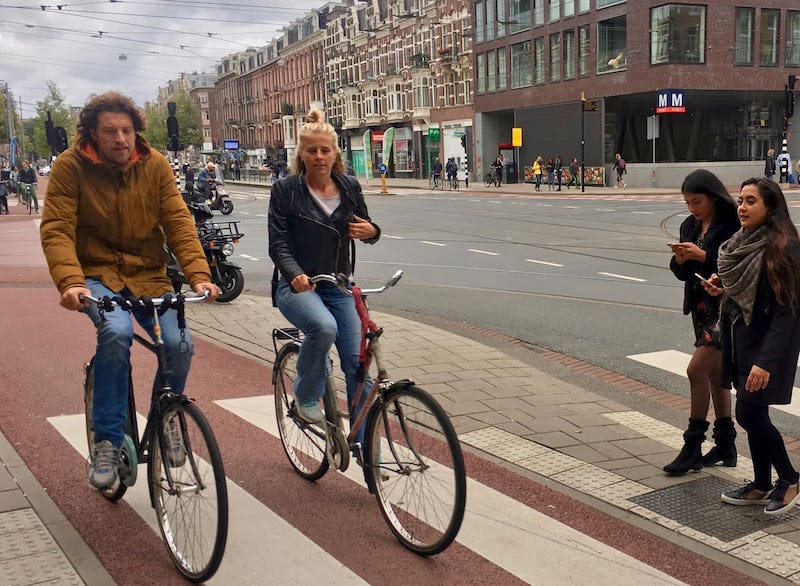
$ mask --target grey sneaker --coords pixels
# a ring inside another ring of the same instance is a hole
[[[775,484],[775,487],[769,496],[769,501],[763,512],[771,516],[775,516],[787,513],[800,498],[800,486],[796,483],[790,483],[789,481],[778,479]]]
[[[318,400],[315,400],[302,403],[297,401],[296,406],[297,413],[301,419],[308,423],[319,423],[323,421],[324,417],[320,407]]]
[[[118,478],[119,449],[114,447],[111,442],[107,440],[103,440],[95,445],[92,455],[88,475],[88,479],[91,485],[100,490],[106,490],[112,487]]]
[[[721,500],[726,503],[734,505],[765,505],[770,502],[770,491],[764,491],[758,488],[753,481],[743,486],[726,492],[721,495]]]
[[[164,424],[164,431],[165,449],[170,467],[175,468],[181,467],[185,464],[186,458],[186,449],[183,441],[182,432],[179,419],[176,413],[172,413],[167,419]]]

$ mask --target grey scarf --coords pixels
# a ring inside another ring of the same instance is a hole
[[[763,260],[763,256],[769,228],[763,225],[753,232],[743,229],[735,234],[720,247],[718,259],[718,271],[726,296],[723,302],[722,310],[731,316],[731,322],[742,316],[746,325],[750,326]]]

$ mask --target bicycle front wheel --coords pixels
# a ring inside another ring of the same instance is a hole
[[[446,549],[456,537],[463,519],[466,500],[466,475],[462,451],[455,431],[445,412],[431,395],[415,385],[388,392],[382,404],[376,404],[369,416],[365,440],[367,474],[382,514],[397,539],[410,550],[422,555],[434,555]]]
[[[148,473],[158,525],[172,561],[180,572],[192,582],[202,582],[214,575],[222,560],[226,544],[228,525],[228,500],[225,474],[219,448],[208,421],[194,403],[176,401],[163,412],[151,444]]]
[[[493,174],[489,173],[487,173],[484,177],[484,182],[486,187],[487,187],[491,186],[494,182],[494,178]]]
[[[288,343],[281,348],[276,357],[273,372],[273,382],[275,409],[280,439],[288,459],[298,474],[311,481],[319,479],[327,472],[329,465],[326,455],[327,436],[321,427],[302,421],[296,414],[294,392],[294,383],[297,377],[297,360],[300,348],[296,343]]]

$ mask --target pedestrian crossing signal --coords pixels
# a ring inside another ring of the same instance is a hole
[[[598,100],[583,100],[583,111],[599,111],[599,104]]]

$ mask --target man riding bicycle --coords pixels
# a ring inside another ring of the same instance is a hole
[[[443,169],[440,159],[436,157],[431,169],[434,186],[441,180],[442,169]]]
[[[457,176],[457,165],[454,158],[452,157],[448,159],[445,169],[446,171],[446,175],[448,182],[454,181]]]
[[[88,474],[90,484],[99,489],[111,488],[117,479],[119,448],[123,442],[130,371],[130,349],[133,339],[133,323],[128,313],[120,311],[101,313],[97,306],[81,300],[81,296],[160,296],[173,290],[164,265],[164,244],[168,240],[195,292],[209,291],[209,301],[215,299],[219,290],[213,283],[194,223],[175,183],[170,163],[138,134],[145,128],[144,116],[129,97],[112,91],[92,97],[80,113],[76,143],[56,159],[49,178],[47,200],[40,229],[42,244],[52,278],[61,295],[61,305],[69,310],[85,312],[97,327],[97,347],[94,364],[95,388],[93,410],[95,445]],[[170,368],[169,382],[175,394],[183,393],[194,349],[188,330],[179,330],[176,310],[171,309],[160,318],[162,336]],[[180,432],[172,424],[165,434],[168,451],[182,450]],[[154,338],[152,311],[133,310],[138,323]]]
[[[35,171],[30,165],[29,161],[26,159],[21,162],[22,168],[19,172],[18,177],[18,181],[20,185],[20,190],[25,200],[26,204],[31,200],[37,214],[39,212],[39,207],[36,189],[38,181],[37,175]]]

